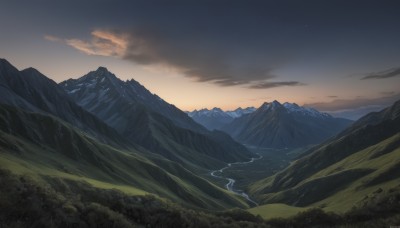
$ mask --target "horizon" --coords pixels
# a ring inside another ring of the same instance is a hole
[[[355,118],[372,111],[377,111],[400,99],[400,46],[398,42],[400,35],[398,28],[400,17],[396,11],[397,2],[378,3],[373,1],[362,1],[363,5],[339,1],[321,4],[316,1],[311,1],[300,4],[294,1],[278,3],[232,1],[187,3],[183,1],[159,2],[138,1],[113,3],[102,0],[96,4],[65,1],[43,5],[27,2],[25,8],[20,7],[19,1],[5,2],[0,12],[0,17],[8,30],[0,39],[0,57],[6,59],[19,69],[33,67],[58,83],[67,79],[80,77],[99,66],[104,66],[122,80],[134,79],[151,91],[170,103],[185,111],[217,107],[223,110],[233,110],[239,107],[259,107],[263,102],[277,100],[314,108],[340,117],[351,116]],[[66,12],[73,9],[75,14],[72,19]],[[114,14],[112,18],[107,16],[110,12]]]
[[[181,111],[186,112],[190,112],[216,109],[214,108],[220,109],[225,112],[235,111],[240,108],[243,109],[249,108],[253,108],[257,109],[266,103],[271,103],[275,101],[279,102],[281,104],[287,103],[294,104],[298,105],[302,107],[312,108],[322,113],[327,113],[333,116],[333,117],[344,118],[352,120],[356,120],[369,113],[373,111],[380,111],[393,104],[396,100],[386,105],[371,105],[372,107],[367,106],[367,109],[359,113],[354,114],[352,109],[340,109],[336,111],[325,111],[311,105],[303,104],[299,104],[295,102],[283,101],[275,99],[270,100],[266,100],[262,101],[257,105],[249,106],[237,106],[233,108],[223,108],[215,106],[211,107],[207,107],[195,108],[190,110],[186,110],[178,107]],[[105,68],[109,72],[114,75],[120,80],[126,82],[130,80],[136,80],[135,78],[121,79],[106,67],[102,66],[98,66],[96,70],[91,70],[81,76],[74,78],[70,78],[63,80],[65,81],[71,79],[78,79],[82,77],[91,72],[97,71],[101,68]],[[28,67],[26,68],[16,70],[23,71],[31,68],[38,71],[45,76],[54,81],[54,80],[41,72],[40,70],[33,67]],[[17,67],[4,58],[0,58],[0,60],[5,60],[14,67]],[[332,102],[341,102],[341,100],[335,100]],[[55,81],[58,85],[59,84],[64,81],[59,82]],[[154,93],[150,89],[150,92],[156,95],[158,94]],[[137,82],[143,86],[143,84],[137,81]],[[345,112],[351,113],[346,115]],[[337,112],[340,115],[336,115]],[[173,104],[167,101],[166,102]],[[163,100],[165,99],[161,97]]]

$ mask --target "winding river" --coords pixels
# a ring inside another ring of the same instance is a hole
[[[224,170],[229,168],[235,165],[241,165],[253,163],[253,162],[262,158],[264,156],[257,154],[260,156],[257,158],[251,158],[251,160],[246,162],[242,162],[228,163],[227,166],[221,169],[212,171],[210,174],[211,176],[216,178],[223,179],[227,180],[228,182],[225,186],[225,188],[229,191],[233,193],[241,196],[247,200],[248,201],[257,206],[258,206],[258,203],[251,199],[248,194],[241,190],[237,190],[233,189],[233,185],[234,185],[236,181],[235,179],[223,177],[222,174],[224,171]]]

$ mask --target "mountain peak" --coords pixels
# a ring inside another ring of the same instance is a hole
[[[95,72],[94,70],[95,75],[102,77],[109,77],[116,78],[116,76],[112,73],[105,67],[100,66]]]
[[[11,62],[10,64],[6,59],[0,58],[0,69],[3,68],[8,68],[6,69],[12,68],[16,70],[17,70],[12,64],[11,66]]]
[[[270,103],[269,102],[265,102],[257,109],[262,110],[267,110],[271,108],[274,110],[275,109],[282,106],[282,104],[276,100],[274,100],[274,101]]]
[[[107,68],[102,66],[99,66],[97,70],[96,71],[96,72],[100,72],[104,73],[109,72]]]
[[[21,71],[29,74],[41,74],[38,70],[32,67],[29,67]]]
[[[6,59],[2,58],[0,58],[0,64],[7,64],[11,65]]]
[[[275,100],[271,103],[273,106],[280,106],[281,104],[279,101]]]
[[[214,107],[211,111],[219,112],[223,112],[220,108],[216,107]]]
[[[286,102],[282,105],[287,108],[290,107],[300,108],[300,106],[298,105],[299,104]]]

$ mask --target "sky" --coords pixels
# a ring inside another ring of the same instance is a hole
[[[263,102],[277,100],[283,102],[293,102],[337,115],[351,118],[385,107],[400,98],[400,1],[352,0],[303,1],[293,0],[268,1],[226,0],[179,1],[159,0],[135,1],[103,0],[93,1],[61,0],[57,1],[43,0],[33,1],[11,0],[0,0],[0,25],[2,29],[0,37],[0,58],[4,58],[19,69],[34,67],[58,83],[69,78],[78,78],[101,66],[106,67],[118,77],[124,80],[133,78],[154,93],[183,110],[219,107],[226,110],[251,106],[259,107]]]

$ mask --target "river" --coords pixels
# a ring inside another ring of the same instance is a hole
[[[212,176],[216,178],[223,179],[227,180],[228,182],[225,186],[225,188],[229,191],[233,193],[241,196],[247,200],[248,201],[257,206],[258,206],[258,203],[251,199],[247,193],[246,193],[242,190],[235,190],[233,187],[236,181],[235,179],[231,178],[223,177],[222,174],[224,171],[224,170],[229,168],[233,166],[234,165],[241,165],[253,163],[253,162],[262,158],[264,156],[257,154],[260,156],[257,158],[251,158],[251,160],[246,162],[242,162],[228,163],[226,167],[224,167],[221,169],[212,171],[210,174]]]

